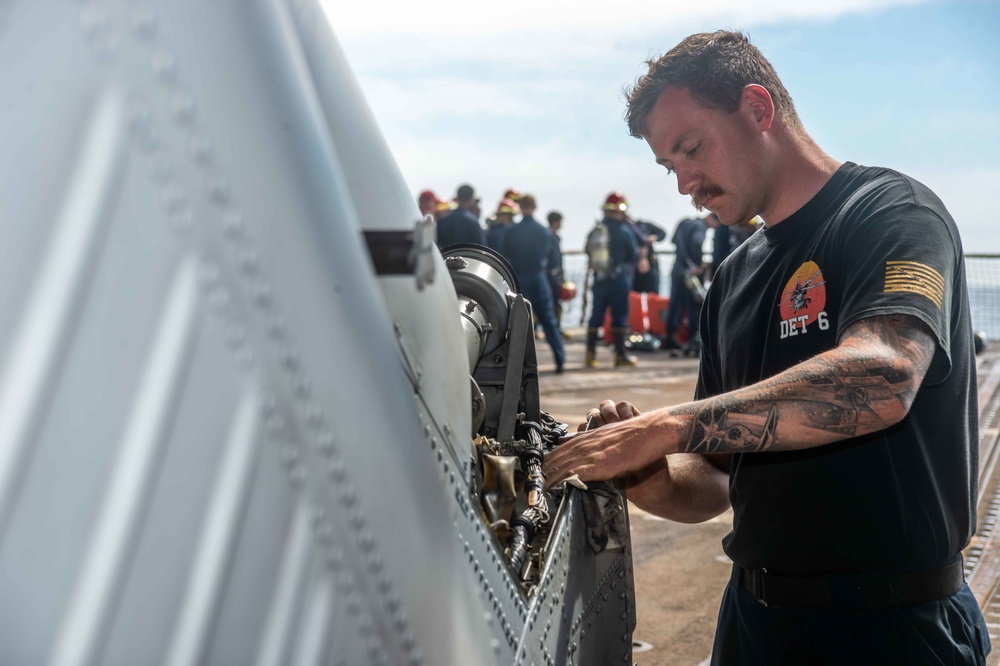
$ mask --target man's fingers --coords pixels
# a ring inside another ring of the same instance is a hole
[[[577,431],[580,432],[590,429],[596,428],[604,424],[599,408],[593,408],[587,412],[585,423],[578,424]]]
[[[601,419],[604,423],[613,423],[621,420],[616,403],[610,400],[606,400],[601,402],[598,408]]]
[[[630,403],[624,401],[616,402],[609,400],[604,400],[595,408],[589,410],[586,417],[587,422],[578,426],[577,431],[592,429],[611,423],[615,423],[639,416],[640,412]]]
[[[575,475],[583,482],[592,481],[594,467],[591,465],[581,465],[560,472],[550,476],[546,476],[545,483],[546,490],[547,489],[560,484]]]
[[[560,458],[553,452],[547,456],[543,464],[543,474],[545,475],[546,487],[550,487],[559,483],[573,473],[569,462],[561,462]]]
[[[605,422],[618,422],[630,419],[640,415],[640,412],[630,403],[626,401],[620,401],[616,403],[610,400],[605,400],[599,406],[599,410]]]
[[[545,487],[548,488],[557,485],[574,474],[573,470],[568,470],[564,472],[559,472],[551,476],[546,476],[545,483]]]
[[[638,415],[637,411],[631,403],[624,401],[616,403],[616,409],[619,419],[623,421],[634,417]]]

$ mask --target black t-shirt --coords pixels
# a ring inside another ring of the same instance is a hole
[[[712,283],[702,311],[703,354],[696,397],[705,398],[756,383],[835,346],[843,330],[866,316],[908,314],[924,321],[936,337],[937,349],[929,371],[905,419],[890,429],[816,448],[799,451],[733,454],[729,492],[734,511],[734,529],[723,541],[725,552],[739,565],[787,573],[811,574],[908,568],[940,563],[962,550],[974,531],[978,468],[976,376],[963,254],[956,225],[940,200],[927,187],[897,172],[845,163],[815,197],[782,223],[759,231],[733,252]],[[861,186],[878,178],[878,185],[852,198]],[[840,416],[847,425],[854,416],[847,411]],[[842,391],[858,391],[858,387],[845,384]]]

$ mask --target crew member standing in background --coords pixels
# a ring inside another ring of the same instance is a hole
[[[444,249],[452,245],[459,244],[472,243],[481,245],[485,244],[485,234],[478,217],[478,200],[475,196],[474,190],[470,185],[464,184],[458,188],[456,196],[457,208],[439,219],[437,227],[437,243],[440,249]]]
[[[682,349],[687,353],[693,355],[700,353],[699,318],[700,320],[701,296],[694,291],[700,286],[705,269],[703,257],[703,245],[708,227],[714,228],[718,226],[718,218],[711,213],[705,218],[691,218],[680,221],[671,240],[675,246],[675,259],[671,273],[670,301],[667,312],[666,333],[664,344],[665,349]],[[684,346],[677,340],[676,336],[686,315],[689,340]]]
[[[518,205],[509,199],[503,199],[500,203],[486,231],[486,245],[504,255],[505,237],[507,232],[514,224],[514,217],[518,212]]]
[[[565,281],[565,276],[561,244],[561,239],[558,233],[561,227],[563,218],[562,214],[558,211],[553,210],[548,213],[547,218],[549,230],[553,237],[554,241],[552,245],[548,261],[548,277],[553,299],[555,314],[560,333],[564,339],[568,339],[568,334],[562,329],[562,321],[563,307],[561,299],[563,295],[563,285]]]
[[[725,225],[719,225],[713,230],[712,249],[712,262],[705,274],[705,282],[711,282],[725,258],[735,249],[734,239],[734,235],[729,227]]]
[[[756,217],[748,222],[736,224],[731,226],[720,224],[714,228],[713,241],[712,264],[706,275],[706,281],[712,281],[725,258],[752,234],[760,223],[760,218]]]
[[[638,257],[637,238],[625,216],[629,204],[620,192],[611,192],[603,203],[604,217],[590,233],[587,240],[588,270],[592,272],[592,311],[587,332],[585,367],[597,367],[596,349],[599,329],[604,323],[606,310],[610,308],[612,332],[615,350],[614,367],[637,365],[637,358],[628,354],[625,346],[629,309],[629,294]]]
[[[533,312],[542,326],[547,341],[553,352],[557,373],[563,373],[565,358],[564,346],[554,312],[552,296],[547,276],[548,260],[555,240],[550,232],[533,217],[536,207],[534,195],[524,193],[519,200],[522,216],[521,222],[510,227],[506,233],[503,254],[508,260],[516,273],[521,292],[531,303]]]
[[[666,231],[654,223],[646,220],[634,220],[634,226],[646,247],[646,256],[648,263],[648,269],[643,272],[641,264],[638,268],[632,287],[634,292],[659,294],[661,277],[660,269],[654,243],[664,240],[666,236]]]

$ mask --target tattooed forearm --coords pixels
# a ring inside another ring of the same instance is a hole
[[[778,408],[772,403],[766,419],[758,428],[752,428],[744,423],[730,422],[729,410],[723,405],[721,400],[710,399],[702,410],[696,413],[685,452],[714,453],[722,453],[738,451],[763,451],[768,449],[774,439],[778,418]]]
[[[910,316],[881,316],[863,320],[846,330],[839,346],[758,384],[713,398],[689,404],[675,413],[691,414],[691,426],[681,452],[717,453],[796,449],[812,447],[884,429],[905,417],[933,357],[935,346],[934,339],[924,324]]]

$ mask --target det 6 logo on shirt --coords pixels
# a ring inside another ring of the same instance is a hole
[[[825,280],[819,267],[815,262],[809,261],[801,265],[792,276],[784,288],[779,305],[780,319],[780,339],[807,333],[808,327],[815,322],[820,330],[828,330],[830,325],[825,311],[826,299]]]

